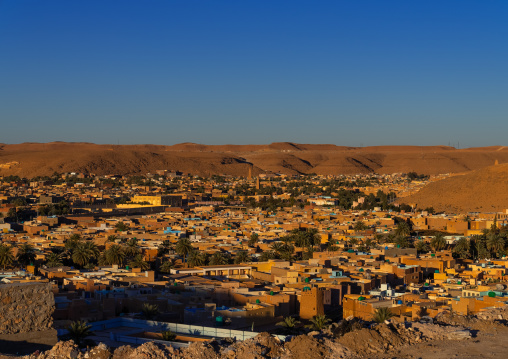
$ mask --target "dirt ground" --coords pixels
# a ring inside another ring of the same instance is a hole
[[[493,359],[508,358],[508,327],[503,327],[489,331],[479,332],[476,337],[467,340],[457,341],[451,341],[447,340],[430,342],[415,344],[390,353],[380,355],[377,354],[371,358],[393,359],[397,358],[426,359],[437,359],[460,358],[469,359],[478,358]]]

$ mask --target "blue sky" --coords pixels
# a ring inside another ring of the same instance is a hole
[[[239,144],[290,141],[301,143],[331,143],[339,145],[417,145],[458,144],[462,146],[508,145],[508,1],[322,1],[191,1],[126,1],[0,0],[0,143],[64,141],[131,144],[136,143],[173,144],[183,142],[214,144]]]

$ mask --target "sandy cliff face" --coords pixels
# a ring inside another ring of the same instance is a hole
[[[508,164],[501,164],[499,165],[491,166],[474,171],[467,174],[454,176],[428,185],[414,195],[401,199],[401,202],[408,203],[415,203],[419,208],[434,207],[437,211],[456,212],[467,212],[471,211],[490,212],[496,212],[508,209]]]
[[[246,176],[251,166],[253,175],[263,172],[275,172],[287,174],[304,174],[315,173],[324,175],[331,174],[392,173],[415,171],[423,174],[457,173],[479,169],[493,164],[497,160],[501,163],[508,163],[508,149],[497,147],[458,150],[443,146],[431,146],[425,147],[405,146],[365,147],[360,148],[329,145],[317,145],[286,143],[275,143],[268,145],[220,145],[214,146],[186,143],[171,146],[151,145],[99,145],[88,143],[74,143],[55,142],[46,144],[28,143],[12,145],[0,145],[0,175],[17,175],[30,178],[35,176],[66,172],[79,172],[100,174],[132,174],[152,172],[162,169],[175,170],[200,175],[224,174],[238,176]]]

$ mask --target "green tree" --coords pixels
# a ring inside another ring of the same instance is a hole
[[[188,265],[191,267],[197,267],[202,266],[206,264],[206,255],[203,253],[196,250],[194,250],[189,253],[188,258]]]
[[[167,254],[172,250],[172,246],[169,240],[164,240],[158,247],[158,256],[162,256]]]
[[[408,223],[404,221],[402,221],[397,224],[397,227],[395,231],[395,235],[399,237],[407,237],[410,235],[411,231],[411,229]]]
[[[159,309],[157,305],[150,304],[148,303],[144,303],[141,310],[142,315],[148,320],[151,320],[156,317],[159,313]]]
[[[129,230],[129,226],[124,223],[125,222],[120,221],[115,224],[115,229],[120,232],[128,231]]]
[[[128,240],[124,249],[124,252],[127,257],[133,258],[140,254],[140,250],[138,247],[138,241],[136,238],[132,238]]]
[[[234,263],[237,264],[246,263],[250,261],[250,257],[247,251],[239,251],[235,256]]]
[[[25,266],[26,266],[34,262],[36,257],[35,252],[35,250],[33,246],[29,244],[23,244],[22,246],[18,248],[17,259],[18,262]]]
[[[46,256],[46,263],[45,263],[48,268],[59,267],[63,266],[62,255],[57,253],[52,253],[54,252],[50,253]]]
[[[93,254],[89,248],[85,245],[85,242],[81,242],[75,246],[72,252],[72,261],[77,265],[81,267],[89,263],[92,258],[93,258]]]
[[[68,335],[78,346],[82,346],[83,344],[84,339],[89,336],[93,335],[93,332],[90,331],[91,327],[87,322],[81,321],[74,321],[67,327],[68,333],[69,331]]]
[[[253,247],[256,245],[259,240],[259,235],[256,233],[252,233],[250,236],[248,243],[248,246]]]
[[[133,268],[139,268],[142,270],[148,270],[150,267],[149,263],[145,262],[141,254],[137,254],[129,263],[129,267],[130,266]]]
[[[224,265],[228,264],[228,260],[227,256],[223,253],[219,251],[213,254],[210,259],[210,265]]]
[[[424,240],[420,239],[416,242],[415,248],[416,247],[418,253],[424,253],[429,251],[428,245],[427,244]]]
[[[12,251],[12,247],[5,244],[0,244],[0,265],[4,270],[11,265],[14,261],[14,256]]]
[[[470,241],[463,237],[461,237],[456,243],[454,248],[452,252],[455,257],[461,258],[466,259],[464,258],[469,258],[470,254]]]
[[[442,233],[438,233],[431,241],[430,247],[431,245],[432,250],[436,252],[445,249],[446,245],[446,241],[443,234]]]
[[[122,265],[124,261],[125,257],[125,254],[122,247],[119,245],[112,245],[109,249],[104,252],[104,264],[109,265],[117,264],[118,265]]]
[[[357,221],[353,227],[354,230],[357,231],[363,231],[367,229],[368,229],[368,227],[363,221],[359,220],[360,221]]]
[[[189,253],[193,251],[193,248],[191,243],[189,239],[186,238],[182,238],[178,240],[178,241],[175,248],[176,252],[183,257],[184,263],[186,260],[186,258]]]
[[[267,261],[271,259],[275,259],[276,257],[276,255],[274,251],[272,250],[267,250],[262,252],[260,257],[259,258],[260,261]]]
[[[65,249],[70,252],[72,253],[76,246],[78,246],[81,242],[81,236],[78,234],[73,234],[70,238],[65,241]]]
[[[488,250],[489,250],[493,257],[497,257],[502,256],[505,252],[505,248],[506,244],[504,238],[498,234],[494,233],[489,233],[487,236],[486,245]]]
[[[175,268],[173,267],[175,266],[173,261],[169,259],[170,260],[163,261],[159,267],[159,271],[163,273],[170,273],[171,269]]]
[[[310,319],[310,323],[307,327],[312,328],[310,329],[315,330],[319,331],[325,328],[331,321],[330,319],[325,316],[327,315],[317,315]]]
[[[373,315],[373,320],[378,323],[382,323],[387,320],[393,317],[393,313],[391,311],[388,307],[380,307],[376,309]]]
[[[292,334],[296,332],[297,332],[297,325],[302,323],[295,318],[290,316],[286,317],[284,317],[282,321],[275,324],[278,326],[282,327],[284,332],[288,334]]]

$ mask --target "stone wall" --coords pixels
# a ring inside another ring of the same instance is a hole
[[[51,290],[51,284],[47,283],[18,283],[14,284],[0,284],[0,334],[11,334],[36,332],[48,330],[52,328],[53,321],[52,317],[55,307],[54,295]]]

